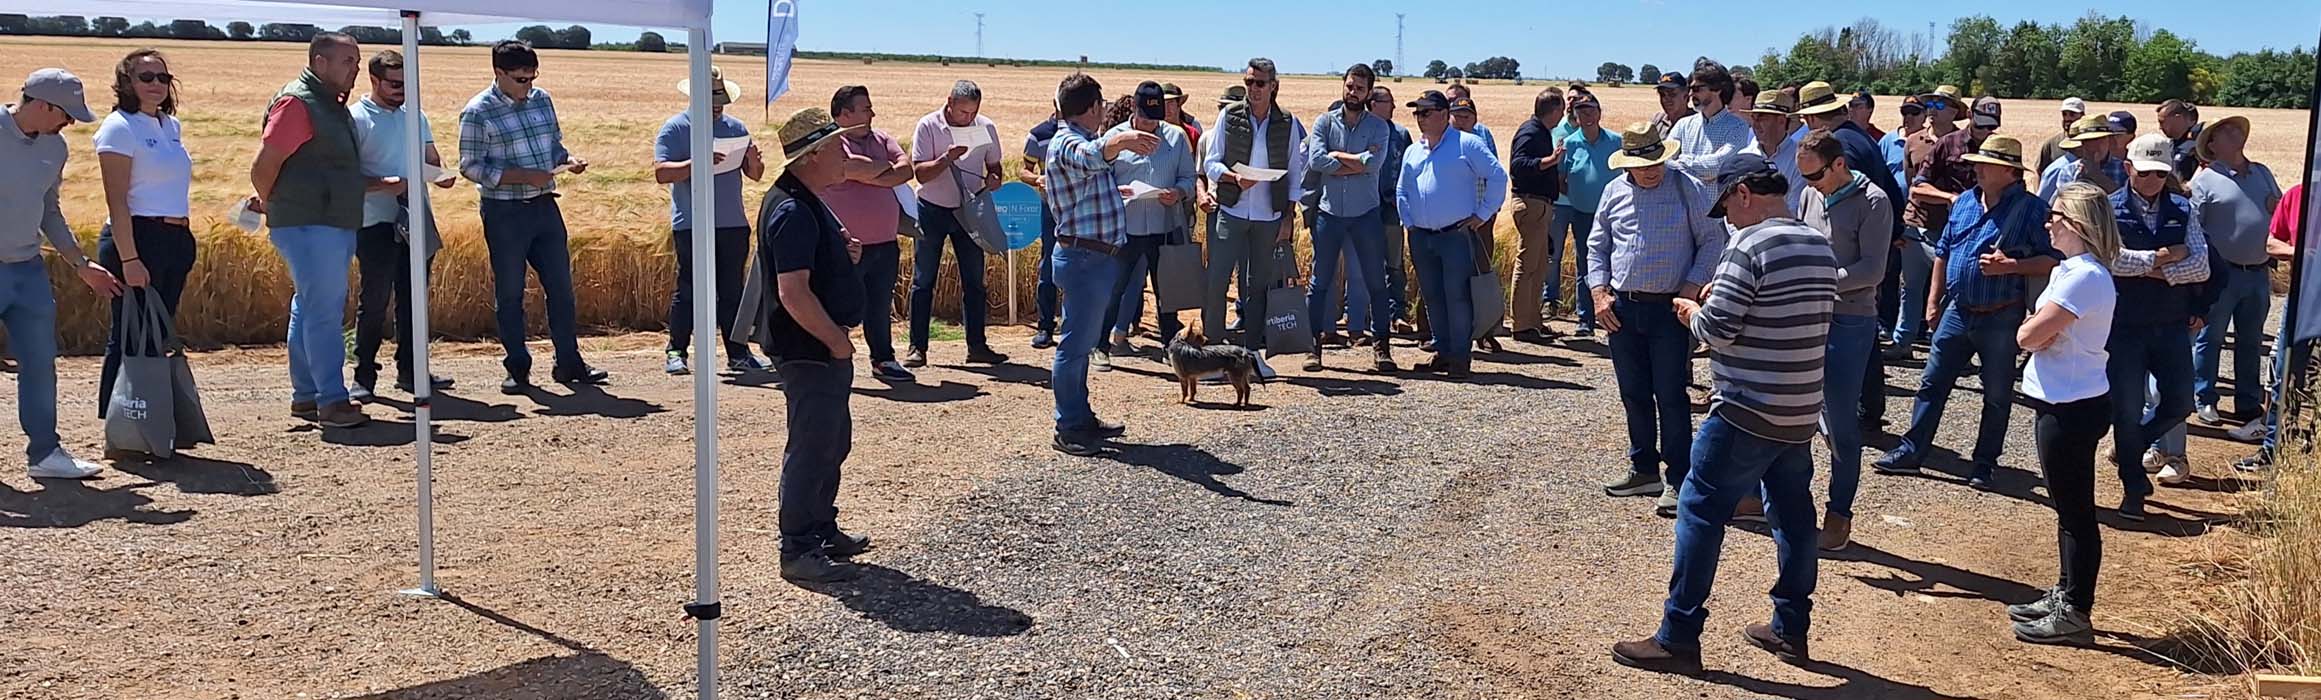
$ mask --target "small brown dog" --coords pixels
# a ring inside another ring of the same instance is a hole
[[[1180,404],[1191,405],[1195,403],[1200,377],[1211,372],[1223,372],[1236,391],[1235,408],[1246,408],[1249,402],[1251,381],[1256,374],[1257,358],[1251,350],[1235,345],[1207,345],[1205,338],[1198,329],[1187,329],[1165,347],[1168,363],[1176,375],[1181,389]]]

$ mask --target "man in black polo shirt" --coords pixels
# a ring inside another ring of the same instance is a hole
[[[842,183],[848,157],[842,149],[826,147],[850,129],[839,127],[825,109],[809,108],[794,113],[779,131],[784,155],[790,161],[774,185],[790,197],[769,215],[760,242],[761,267],[772,270],[780,303],[767,306],[765,352],[779,359],[778,369],[787,405],[787,435],[779,493],[781,576],[797,582],[818,583],[846,580],[858,575],[852,566],[832,561],[866,551],[870,539],[845,533],[837,527],[836,498],[841,465],[851,450],[850,392],[854,349],[848,329],[860,323],[866,297],[855,266],[862,251],[815,192]]]

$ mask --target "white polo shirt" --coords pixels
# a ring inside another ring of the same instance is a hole
[[[116,110],[106,115],[95,134],[94,141],[96,153],[124,155],[132,159],[128,197],[128,208],[132,216],[187,218],[190,212],[189,195],[193,164],[181,141],[181,125],[174,116],[163,114],[157,118],[140,113],[127,113]]]

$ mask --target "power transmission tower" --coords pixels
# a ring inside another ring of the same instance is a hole
[[[1396,53],[1394,59],[1394,64],[1398,75],[1410,70],[1404,60],[1403,43],[1403,24],[1405,15],[1401,13],[1396,13],[1397,25]]]
[[[976,19],[976,55],[979,59],[985,56],[984,51],[983,33],[985,13],[977,12],[974,15]]]

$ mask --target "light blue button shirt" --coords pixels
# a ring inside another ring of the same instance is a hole
[[[1506,171],[1479,136],[1454,129],[1445,129],[1444,140],[1457,139],[1455,144],[1445,142],[1440,149],[1424,141],[1414,142],[1404,155],[1397,193],[1397,208],[1406,227],[1443,230],[1469,217],[1488,220],[1504,205],[1508,189]]]
[[[1123,150],[1110,164],[1115,183],[1122,186],[1138,182],[1157,188],[1175,189],[1181,199],[1190,200],[1195,182],[1195,155],[1182,128],[1161,121],[1154,132],[1161,142],[1150,156],[1146,156]],[[1168,234],[1187,226],[1182,205],[1165,206],[1157,198],[1126,202],[1127,234],[1134,236]],[[1104,133],[1103,139],[1132,130],[1133,122],[1125,122]]]
[[[407,159],[404,116],[408,113],[400,108],[391,110],[377,105],[367,95],[350,109],[358,145],[360,169],[365,178],[402,177],[406,175]],[[403,209],[394,193],[382,191],[371,191],[364,195],[362,226],[366,227],[397,221]],[[420,119],[423,142],[429,144],[434,143],[430,122],[422,114]]]
[[[1350,128],[1344,122],[1344,106],[1319,116],[1309,133],[1307,185],[1319,191],[1319,207],[1322,212],[1341,217],[1359,216],[1375,211],[1380,203],[1380,175],[1382,167],[1388,164],[1387,151],[1391,134],[1386,122],[1362,109],[1360,121]],[[1366,154],[1371,158],[1360,173],[1340,174],[1340,163],[1329,155],[1334,152]]]

